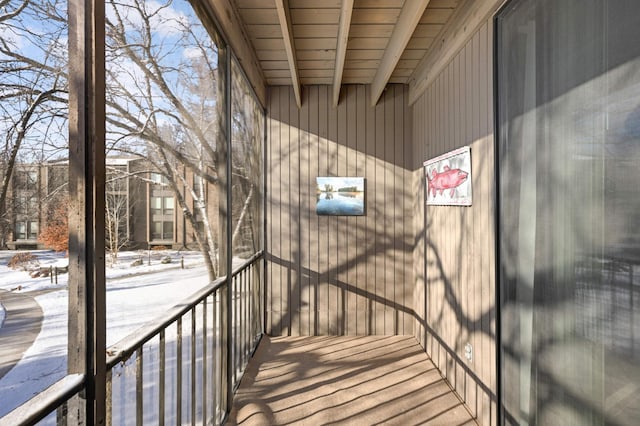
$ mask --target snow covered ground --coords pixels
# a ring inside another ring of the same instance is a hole
[[[112,345],[145,323],[159,316],[169,308],[208,283],[207,272],[199,252],[151,252],[151,265],[146,251],[121,253],[118,264],[107,268],[107,346]],[[33,345],[27,350],[19,363],[0,380],[0,417],[66,375],[67,356],[67,274],[58,275],[58,284],[52,284],[50,277],[31,279],[25,271],[15,271],[7,268],[7,260],[17,252],[0,251],[0,289],[26,293],[35,292],[35,299],[43,309],[44,317],[41,331]],[[49,251],[35,251],[41,266],[56,265],[61,266],[67,263],[63,256]],[[172,256],[172,263],[160,264],[160,258],[166,255]],[[135,267],[130,264],[141,257],[144,264]],[[181,269],[180,262],[184,256],[185,270]],[[4,313],[0,310],[0,325]]]

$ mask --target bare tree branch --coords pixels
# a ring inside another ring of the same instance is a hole
[[[29,0],[24,0],[19,6],[12,10],[6,11],[10,3],[10,0],[2,0],[0,3],[0,8],[4,13],[0,14],[0,23],[11,19],[19,15],[26,7],[29,3]]]

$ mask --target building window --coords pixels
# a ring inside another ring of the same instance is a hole
[[[150,179],[154,184],[158,185],[162,185],[164,186],[169,184],[168,179],[163,175],[159,173],[151,173],[150,175]]]
[[[158,240],[162,239],[162,222],[152,222],[151,225],[151,240]]]
[[[16,232],[15,239],[18,240],[25,240],[27,236],[27,226],[26,222],[16,222],[15,227],[15,234]]]
[[[38,170],[17,170],[15,176],[16,176],[15,187],[19,189],[37,189],[38,179]]]
[[[36,240],[38,237],[38,233],[39,229],[38,222],[34,221],[28,221],[27,223],[28,239],[31,240]]]
[[[16,190],[17,194],[13,198],[14,207],[16,215],[23,215],[30,216],[37,215],[39,208],[39,198],[34,191],[25,190],[19,189],[21,190]]]
[[[151,236],[151,240],[173,240],[174,210],[174,196],[152,196],[150,200],[151,226],[150,232]]]
[[[173,240],[173,221],[153,221],[151,224],[151,241],[164,241]]]
[[[149,200],[150,226],[150,237],[151,241],[164,241],[173,240],[174,236],[174,219],[175,199],[170,189],[167,187],[168,181],[166,177],[158,173],[150,173],[150,180],[155,184],[151,186],[151,194]]]
[[[27,211],[32,214],[34,214],[38,212],[39,206],[38,198],[34,195],[34,196],[28,198],[26,205],[27,205]]]
[[[163,196],[165,197],[157,196],[151,196],[150,199],[150,207],[152,215],[173,215],[174,207],[174,196]]]
[[[38,181],[38,172],[35,170],[31,170],[27,172],[27,180],[28,184],[30,187],[34,187],[37,185]]]
[[[164,214],[173,214],[174,206],[174,199],[173,195],[168,197],[163,197],[163,206]]]
[[[37,221],[33,220],[23,220],[15,223],[15,240],[37,240],[39,231],[39,226]]]
[[[162,231],[163,233],[162,238],[166,240],[172,240],[173,238],[173,222],[169,221],[164,221],[166,222],[162,222]]]
[[[28,211],[28,201],[30,197],[27,196],[23,194],[18,195],[14,196],[14,207],[16,214],[21,215],[26,214]]]
[[[151,197],[150,200],[150,204],[151,214],[153,215],[157,215],[162,214],[162,197]]]
[[[640,360],[640,170],[640,1],[591,1],[519,0],[510,2],[497,19],[498,124],[499,214],[502,403],[506,424],[634,424],[638,423]]]

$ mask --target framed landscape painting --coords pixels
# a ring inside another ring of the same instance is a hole
[[[365,179],[362,177],[316,177],[316,211],[317,215],[354,216],[364,215],[365,211]]]

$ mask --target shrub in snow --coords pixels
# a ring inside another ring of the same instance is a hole
[[[39,237],[39,241],[47,247],[59,252],[67,252],[68,250],[69,237],[68,216],[68,200],[64,199],[66,201],[59,203],[51,214],[47,225],[41,231]]]
[[[12,269],[20,269],[26,271],[38,267],[39,263],[35,255],[31,253],[27,252],[22,252],[15,255],[11,257],[9,261],[7,266]]]
[[[161,263],[164,264],[168,264],[172,262],[172,260],[170,256],[163,256],[161,259]]]
[[[142,258],[139,258],[137,259],[131,263],[131,266],[139,266],[143,265],[143,261]]]

